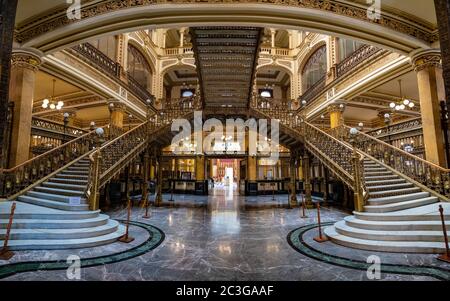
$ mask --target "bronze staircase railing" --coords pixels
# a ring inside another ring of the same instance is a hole
[[[200,103],[198,98],[191,98],[191,105],[185,106],[175,102],[170,105],[166,105],[164,109],[159,110],[149,116],[147,121],[112,140],[97,149],[89,155],[90,163],[90,173],[88,179],[88,185],[85,193],[90,205],[91,210],[97,210],[99,207],[99,197],[100,189],[106,185],[112,178],[118,174],[145,150],[149,145],[153,141],[163,132],[170,128],[173,120],[179,118],[189,118],[193,116],[194,110],[199,108]]]
[[[362,132],[358,132],[358,137],[355,142],[356,148],[395,170],[400,173],[422,185],[430,189],[440,196],[441,199],[450,199],[450,169],[447,169],[398,148],[367,134]],[[337,128],[334,135],[340,139],[347,141],[349,140],[348,134],[350,127],[344,125]]]
[[[303,141],[307,150],[323,163],[329,170],[350,187],[355,193],[355,209],[358,211],[363,211],[366,202],[368,198],[368,194],[364,179],[364,162],[365,156],[357,151],[355,147],[343,142],[313,125],[305,121],[305,118],[299,113],[294,111],[287,107],[281,107],[276,109],[266,106],[260,97],[253,99],[251,107],[258,113],[254,115],[265,116],[272,119],[279,119],[281,124],[291,128],[298,139]]]
[[[0,169],[0,195],[2,198],[6,198],[19,192],[31,185],[38,180],[48,175],[84,154],[90,151],[96,144],[98,137],[95,131],[91,131],[52,150],[31,159],[19,165],[9,169]]]

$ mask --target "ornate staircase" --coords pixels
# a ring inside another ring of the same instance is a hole
[[[354,248],[377,251],[429,253],[441,253],[445,251],[444,238],[438,208],[439,204],[444,207],[447,229],[450,230],[450,205],[448,201],[450,185],[450,170],[440,167],[360,132],[350,136],[348,127],[343,127],[331,133],[327,133],[308,123],[300,113],[286,108],[272,108],[262,107],[256,99],[253,103],[254,116],[266,118],[278,118],[283,125],[292,129],[295,136],[304,143],[306,150],[314,155],[333,173],[355,192],[355,214],[325,229],[325,234],[335,243]]]

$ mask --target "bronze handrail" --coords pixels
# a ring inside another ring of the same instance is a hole
[[[20,164],[16,166],[9,169],[4,169],[0,168],[0,172],[13,172],[18,169],[24,166],[40,159],[53,153],[55,153],[61,149],[82,139],[83,139],[92,134],[96,132],[95,131],[91,131],[79,137],[57,147],[49,151],[39,155]]]

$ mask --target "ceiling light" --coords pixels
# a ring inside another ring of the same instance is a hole
[[[412,108],[416,105],[412,102],[410,102],[408,106],[411,108]]]
[[[403,110],[405,109],[405,105],[403,103],[401,106],[400,104],[400,109]]]
[[[404,99],[403,103],[405,106],[409,105],[410,101],[408,99]]]
[[[393,102],[391,103],[390,104],[390,108],[394,109],[396,106],[397,105]]]

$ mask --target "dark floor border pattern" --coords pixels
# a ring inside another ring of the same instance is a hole
[[[139,245],[128,250],[113,254],[96,257],[81,259],[81,267],[84,268],[97,266],[115,263],[131,259],[142,255],[158,247],[165,240],[165,235],[162,230],[154,226],[148,224],[135,221],[130,221],[130,225],[136,226],[144,229],[149,232],[150,236],[146,241]],[[57,260],[53,261],[41,261],[19,262],[0,266],[0,279],[12,276],[19,273],[40,271],[61,270],[69,268],[69,264],[64,260]],[[121,220],[117,221],[124,223],[127,221]]]
[[[303,238],[304,234],[308,231],[318,227],[318,224],[311,224],[296,229],[290,232],[287,237],[287,240],[290,246],[300,253],[308,257],[325,263],[343,267],[366,271],[372,264],[363,261],[341,257],[334,255],[325,253],[312,247],[305,242]],[[432,277],[439,280],[450,281],[450,270],[438,267],[428,266],[413,266],[397,264],[381,264],[381,273],[400,274],[406,275],[427,276]],[[322,226],[327,226],[332,225],[336,222],[329,222],[325,223],[322,223]]]

